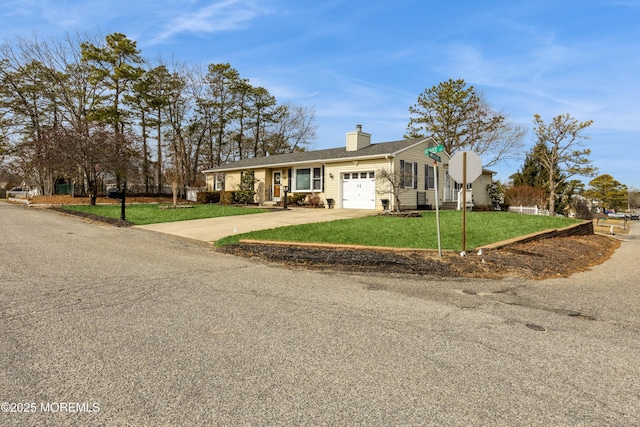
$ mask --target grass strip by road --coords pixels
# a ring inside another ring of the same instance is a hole
[[[207,204],[203,205],[190,205],[190,208],[180,208],[176,209],[168,208],[161,208],[161,206],[167,207],[167,205],[147,204],[134,204],[126,206],[126,220],[136,225],[144,225],[158,223],[181,221],[196,219],[210,218],[268,212],[268,209]],[[82,212],[103,217],[120,219],[121,209],[120,205],[101,205],[97,206],[77,205],[66,205],[61,208],[66,210]]]
[[[284,227],[229,236],[215,243],[219,246],[236,243],[243,239],[301,242],[408,248],[438,249],[435,211],[422,212],[422,218],[406,218],[387,216],[377,216]],[[560,228],[580,222],[570,218],[526,215],[502,212],[468,212],[466,228],[467,248],[473,248],[545,230]],[[457,250],[461,249],[462,231],[462,222],[461,211],[442,211],[440,215],[442,248],[446,250]]]

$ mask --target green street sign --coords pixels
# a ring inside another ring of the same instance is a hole
[[[426,153],[430,158],[438,162],[441,162],[441,157],[431,152],[428,153]]]
[[[444,150],[444,146],[442,145],[439,145],[425,149],[425,155],[428,155],[428,153],[438,153],[443,151]]]

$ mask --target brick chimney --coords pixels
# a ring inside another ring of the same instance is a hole
[[[367,133],[362,132],[362,125],[358,124],[355,132],[348,132],[346,135],[346,151],[356,151],[365,147],[371,145],[371,135]]]

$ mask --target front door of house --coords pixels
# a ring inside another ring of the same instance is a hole
[[[277,201],[276,202],[280,201],[281,196],[282,172],[280,171],[274,171],[273,174],[272,187],[273,201]]]

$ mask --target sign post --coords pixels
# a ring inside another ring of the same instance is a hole
[[[438,183],[437,162],[441,162],[441,157],[435,154],[437,152],[442,152],[444,148],[441,144],[437,146],[425,149],[425,154],[429,157],[434,160],[433,164],[434,170],[434,186],[435,194],[436,216],[437,233],[438,251],[439,256],[442,257],[441,241],[441,237],[439,215],[439,206]]]
[[[466,254],[466,219],[467,197],[467,180],[472,182],[482,174],[482,164],[481,160],[474,152],[463,151],[455,154],[449,161],[449,172],[451,177],[457,182],[462,182],[462,188],[461,192],[462,202],[462,255]]]
[[[436,216],[437,233],[438,251],[439,257],[442,257],[441,240],[440,224],[439,217],[439,208],[438,185],[438,173],[437,162],[434,158],[434,184],[435,194]]]
[[[466,151],[462,153],[463,157],[462,164],[462,193],[463,198],[462,203],[462,253],[465,254],[466,252],[466,198],[467,162],[467,153]]]

